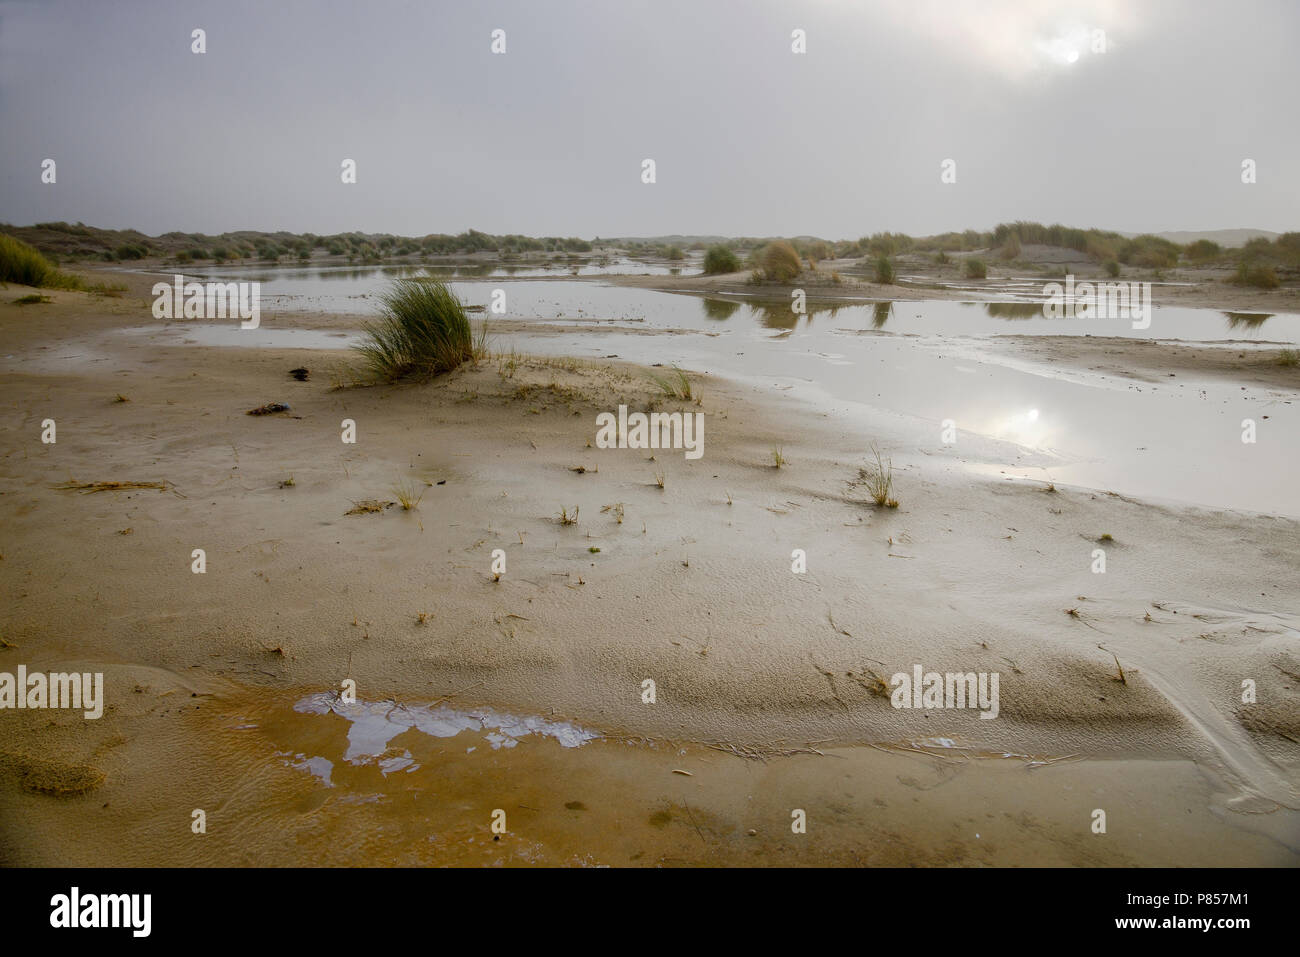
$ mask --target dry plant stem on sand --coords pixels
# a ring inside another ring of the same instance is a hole
[[[78,490],[86,493],[140,489],[156,489],[162,491],[174,489],[174,485],[166,480],[145,482],[127,481],[123,482],[119,481],[81,482],[70,480],[65,483],[52,487],[58,490]]]

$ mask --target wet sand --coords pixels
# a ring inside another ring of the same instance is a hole
[[[1152,383],[1164,382],[1175,377],[1229,381],[1275,390],[1290,395],[1300,390],[1300,364],[1293,364],[1290,357],[1295,355],[1296,349],[1228,341],[1211,345],[1191,344],[1185,342],[1124,339],[1111,337],[1042,337],[1005,335],[989,341],[989,348],[1049,365],[1053,364]]]
[[[116,717],[130,743],[105,742],[94,759],[108,767],[108,779],[90,795],[56,797],[8,786],[0,793],[0,815],[24,826],[0,828],[0,855],[9,865],[262,866],[1244,866],[1294,866],[1297,861],[1290,818],[1274,813],[1243,813],[1227,807],[1234,791],[1212,772],[1188,760],[1113,759],[987,754],[954,742],[898,742],[868,747],[813,746],[817,752],[746,757],[715,747],[662,739],[610,737],[571,749],[537,735],[498,749],[479,732],[438,739],[412,730],[393,738],[378,760],[347,761],[349,722],[337,715],[302,714],[295,693],[243,690],[229,684],[196,698],[163,676],[146,677],[127,714]],[[206,811],[206,834],[191,831],[192,810]],[[1092,830],[1097,809],[1108,812],[1105,834]],[[806,831],[791,830],[798,810],[805,813]],[[502,813],[502,833],[492,831],[493,815]]]
[[[125,335],[95,355],[65,350],[91,333],[154,323],[141,302],[58,293],[50,306],[0,305],[0,354],[22,357],[6,378],[0,472],[7,504],[0,563],[2,668],[104,670],[109,704],[99,723],[52,712],[5,712],[0,777],[0,857],[11,863],[538,863],[1295,864],[1300,853],[1298,523],[1291,519],[1158,505],[1097,491],[976,477],[937,450],[891,447],[900,508],[875,509],[859,481],[864,451],[877,437],[746,386],[695,375],[699,405],[659,397],[644,369],[618,362],[498,357],[430,384],[332,389],[349,378],[337,351],[136,345]],[[420,768],[383,774],[377,761],[343,761],[344,719],[292,710],[305,695],[335,691],[348,677],[364,702],[432,703],[571,721],[603,737],[573,749],[536,737],[496,751],[476,735],[393,740]],[[595,414],[620,405],[706,413],[706,455],[593,448]],[[893,709],[876,681],[915,666],[1002,674],[1001,712]],[[67,480],[167,480],[175,489],[85,494],[51,488]],[[423,489],[418,509],[347,515],[356,500],[392,500],[401,480]],[[51,796],[41,782],[96,781],[84,795]],[[272,400],[290,403],[290,414],[251,418],[244,411]],[[1099,577],[1088,566],[1105,533],[1112,569]],[[209,809],[207,843],[189,832],[192,809]],[[329,759],[333,787],[295,763]],[[505,809],[509,832],[493,842],[489,814]],[[954,743],[936,756],[905,750],[941,738]],[[40,422],[58,420],[58,444],[41,445]],[[790,833],[791,809],[807,810],[808,834]],[[1108,835],[1091,833],[1093,809],[1108,811]],[[191,549],[206,549],[207,573],[190,573]],[[340,442],[342,419],[357,421],[357,445]],[[1242,679],[1257,682],[1258,703],[1241,704]],[[794,548],[808,553],[808,573],[791,573]],[[494,581],[492,550],[504,550],[508,570]],[[657,682],[657,702],[642,703],[644,679]],[[313,370],[307,383],[286,376],[300,364]],[[556,517],[578,506],[575,526]]]

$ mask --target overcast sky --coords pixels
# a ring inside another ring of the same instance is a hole
[[[234,229],[420,234],[475,228],[494,233],[594,236],[685,234],[859,236],[883,229],[925,234],[1023,219],[1132,231],[1227,228],[1300,229],[1299,4],[1293,0],[1079,2],[931,0],[565,0],[396,2],[0,0],[0,220],[16,224],[65,219],[102,227],[217,232]],[[344,158],[357,161],[357,183],[339,181]],[[57,183],[41,183],[41,162],[57,162]],[[190,52],[195,28],[206,30],[206,54]],[[1245,158],[1257,163],[1257,183],[1240,181]],[[640,181],[645,158],[656,161],[657,183]],[[505,30],[506,54],[491,53],[494,29]],[[806,54],[790,50],[795,29],[806,31]],[[940,182],[945,159],[956,162],[956,183]],[[1091,50],[1095,29],[1105,30],[1106,52]]]

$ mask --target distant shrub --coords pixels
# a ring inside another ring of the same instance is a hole
[[[983,261],[977,258],[967,258],[964,264],[964,273],[967,278],[976,279],[985,279],[987,276],[987,266]]]
[[[665,257],[671,261],[679,261],[685,258],[685,254],[681,248],[675,245],[670,245],[664,252]]]
[[[819,240],[810,244],[806,251],[808,258],[814,262],[819,262],[833,257],[833,251],[830,245],[824,241]]]
[[[785,240],[777,240],[764,247],[761,254],[761,266],[766,279],[779,282],[790,282],[798,278],[802,270],[800,257],[792,245]]]
[[[1278,288],[1280,281],[1273,267],[1268,265],[1253,265],[1243,262],[1238,265],[1237,271],[1230,282],[1239,285],[1268,289]]]
[[[1113,238],[1097,235],[1089,235],[1086,240],[1084,251],[1090,258],[1101,261],[1118,260],[1120,242]]]
[[[1176,265],[1182,250],[1178,245],[1160,237],[1145,234],[1134,238],[1126,240],[1122,243],[1118,257],[1119,261],[1127,265],[1155,269],[1172,268]]]
[[[724,245],[715,245],[708,249],[704,258],[704,274],[709,275],[732,273],[740,270],[741,266],[739,259],[731,249]]]
[[[1184,254],[1185,258],[1193,262],[1204,262],[1219,258],[1222,254],[1222,247],[1215,242],[1205,239],[1199,239],[1185,247]]]
[[[1107,275],[1112,278],[1120,276],[1120,263],[1115,259],[1107,259],[1104,264],[1104,269]]]
[[[887,256],[882,255],[877,258],[875,262],[875,281],[880,284],[891,284],[894,282],[895,274],[892,262]]]
[[[139,244],[121,244],[113,252],[115,260],[137,260],[145,258],[148,253],[147,248]]]
[[[877,256],[890,256],[910,251],[914,245],[914,240],[906,234],[885,232],[874,234],[869,238],[859,241],[869,254]]]
[[[999,251],[999,257],[1003,260],[1009,261],[1019,258],[1022,252],[1022,248],[1020,240],[1017,234],[1011,232]]]

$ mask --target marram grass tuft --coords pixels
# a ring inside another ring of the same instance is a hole
[[[392,380],[408,376],[429,377],[452,370],[482,352],[482,343],[475,343],[464,304],[441,281],[400,279],[381,298],[383,305],[379,320],[363,326],[367,339],[356,347],[372,370],[380,378]]]

